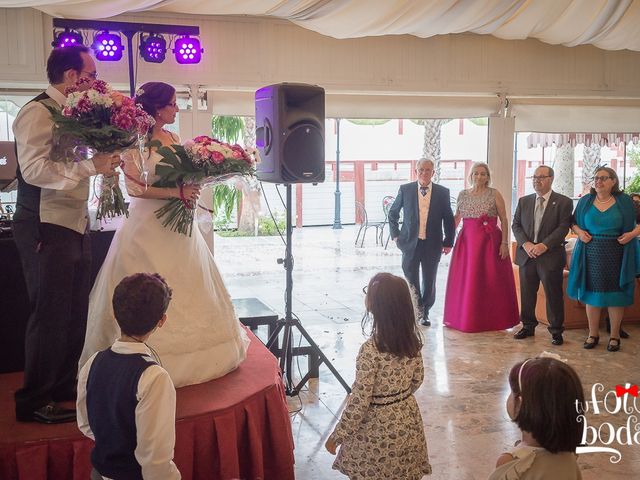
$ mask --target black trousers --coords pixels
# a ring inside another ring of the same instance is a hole
[[[525,264],[519,268],[521,301],[521,309],[520,318],[524,328],[533,331],[538,323],[535,312],[538,290],[541,282],[544,289],[546,300],[546,310],[549,323],[548,331],[552,334],[561,334],[564,329],[563,274],[563,268],[551,269],[541,264],[535,259],[529,259]]]
[[[435,304],[436,284],[436,279],[440,256],[439,252],[435,259],[433,252],[429,250],[425,240],[418,240],[415,251],[410,253],[403,252],[402,261],[402,267],[404,275],[408,282],[414,289],[418,298],[418,305],[422,309],[424,318],[427,318],[431,307]],[[420,283],[420,269],[422,280],[422,289]]]
[[[91,267],[90,237],[60,226],[32,220],[15,222],[13,226],[14,238],[19,252],[29,296],[31,311],[25,334],[25,366],[23,387],[15,393],[17,416],[25,416],[51,401],[69,400],[75,393],[78,364],[84,342],[87,320]]]

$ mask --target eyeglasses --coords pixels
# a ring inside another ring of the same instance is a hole
[[[362,290],[365,295],[367,294],[368,286],[364,286],[362,289]]]
[[[95,71],[91,72],[87,71],[83,71],[80,73],[85,74],[86,74],[86,76],[91,78],[95,80],[98,78],[98,73]]]
[[[594,183],[595,181],[599,181],[603,182],[607,180],[613,178],[609,176],[595,176],[594,179]]]
[[[545,175],[535,176],[535,175],[531,178],[535,181],[541,181],[547,178],[551,178],[551,176],[549,175]]]

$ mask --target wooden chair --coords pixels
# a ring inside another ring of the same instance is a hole
[[[385,222],[369,222],[368,217],[365,206],[361,202],[355,201],[356,211],[356,215],[361,219],[361,223],[355,241],[355,245],[358,246],[358,240],[362,241],[361,242],[360,247],[363,247],[364,241],[366,235],[366,231],[370,228],[375,228],[376,232],[375,233],[376,245],[378,245],[378,240],[381,239],[381,233]],[[362,239],[359,238],[362,233]]]

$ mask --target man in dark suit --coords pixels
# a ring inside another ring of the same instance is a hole
[[[391,237],[402,252],[402,268],[407,281],[415,290],[422,313],[421,325],[430,326],[429,311],[435,302],[435,286],[437,270],[442,253],[447,254],[452,250],[455,232],[455,224],[450,202],[449,189],[431,182],[434,172],[434,164],[432,160],[423,158],[418,161],[416,167],[418,181],[402,185],[388,215]],[[420,287],[419,270],[422,266],[422,290]],[[399,222],[401,210],[403,214],[403,223],[400,229]]]
[[[550,325],[548,329],[552,336],[552,345],[563,345],[562,333],[564,329],[563,272],[566,263],[565,238],[571,225],[573,203],[570,198],[552,191],[551,187],[554,179],[554,170],[548,166],[540,166],[534,171],[533,184],[536,193],[520,198],[513,220],[512,229],[517,242],[515,262],[519,267],[521,307],[520,317],[523,327],[513,337],[518,340],[533,336],[538,323],[535,312],[538,289],[541,281],[545,291],[547,316]]]

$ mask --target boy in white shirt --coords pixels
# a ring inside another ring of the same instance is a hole
[[[145,342],[153,332],[164,324],[167,318],[166,311],[170,302],[172,290],[159,274],[138,273],[123,279],[114,290],[113,301],[114,314],[121,331],[121,337],[108,349],[94,354],[81,369],[78,380],[77,421],[79,428],[86,436],[96,441],[91,456],[93,468],[92,479],[180,479],[181,475],[173,461],[175,441],[175,413],[176,397],[174,385],[167,372],[152,357],[152,352]]]

